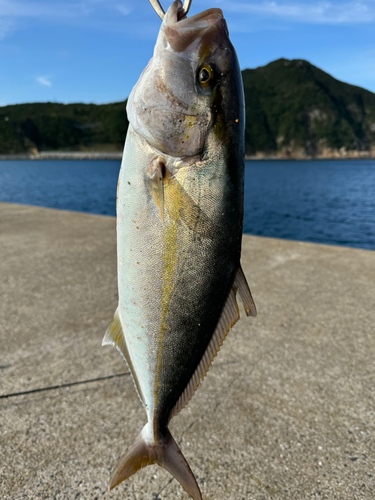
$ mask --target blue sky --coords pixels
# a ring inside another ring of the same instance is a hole
[[[161,23],[147,0],[0,0],[0,105],[40,101],[105,103],[126,99],[152,54],[153,47]],[[193,0],[191,14],[216,6],[222,8],[226,17],[233,42],[237,50],[242,68],[255,68],[281,57],[306,59],[341,80],[375,91],[375,0],[336,0],[328,1],[294,0],[257,1],[253,0]],[[171,2],[162,2],[166,9]]]

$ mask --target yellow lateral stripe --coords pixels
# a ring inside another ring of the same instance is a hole
[[[167,320],[169,312],[169,307],[173,290],[173,282],[175,274],[177,262],[177,251],[178,221],[181,205],[180,186],[178,182],[169,183],[167,182],[165,188],[166,201],[169,201],[168,212],[169,219],[166,225],[165,223],[164,238],[163,269],[162,315],[161,318],[158,342],[157,364],[156,369],[154,398],[155,396],[155,409],[157,406],[157,395],[160,375],[162,368],[162,352],[167,326]]]

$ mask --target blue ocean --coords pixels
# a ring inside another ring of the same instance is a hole
[[[246,161],[244,232],[248,234],[362,248],[375,250],[375,160],[343,160],[321,161]],[[25,204],[114,216],[115,210],[117,181],[120,165],[119,161],[62,160],[46,161],[0,161],[0,201]]]

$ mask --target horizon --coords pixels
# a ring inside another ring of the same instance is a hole
[[[31,102],[31,101],[19,103],[14,103],[10,104],[0,105],[0,108],[10,106],[14,106],[26,104],[55,104],[70,105],[78,104],[93,105],[97,105],[97,106],[114,104],[122,102],[126,102],[129,96],[124,99],[119,101],[113,101],[98,103],[93,102],[75,101],[70,102],[54,101],[37,101]],[[244,68],[240,71],[243,72],[249,70],[254,70],[265,67],[274,62],[284,59],[288,61],[303,61],[311,64],[309,61],[301,59],[294,59],[294,60],[283,58],[279,58],[264,65],[253,68]],[[333,77],[334,76],[330,75],[336,80],[344,84],[349,85],[360,88],[369,92],[375,94],[375,92],[360,86],[351,84]]]
[[[22,0],[0,0],[0,56],[4,70],[0,75],[0,106],[19,104],[49,102],[67,104],[79,103],[106,104],[125,101],[151,57],[161,22],[148,1],[122,0],[82,0],[78,5],[72,0],[57,1],[53,6],[46,0],[37,0],[26,3]],[[255,69],[281,58],[306,60],[340,81],[375,92],[375,50],[373,43],[375,16],[375,2],[369,0],[349,1],[342,3],[337,0],[315,3],[306,0],[288,1],[267,1],[193,0],[191,15],[214,6],[222,8],[227,21],[232,41],[237,51],[242,69]],[[163,2],[165,9],[172,2]]]

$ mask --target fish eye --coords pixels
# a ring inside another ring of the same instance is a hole
[[[210,65],[205,65],[204,66],[203,65],[199,71],[198,78],[198,79],[201,85],[206,86],[210,83],[211,80],[213,75],[213,71]]]

